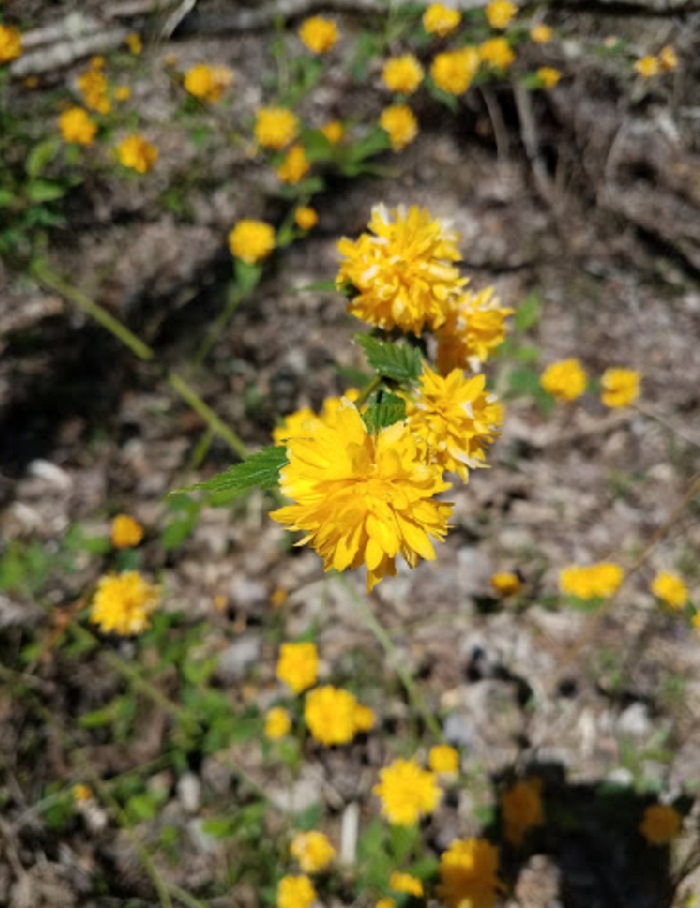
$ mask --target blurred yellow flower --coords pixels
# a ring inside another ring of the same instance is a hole
[[[276,427],[273,432],[273,439],[276,446],[284,446],[290,438],[309,433],[310,429],[307,425],[310,420],[318,420],[317,415],[308,407],[304,407],[299,410],[292,413],[285,417],[282,424]]]
[[[87,107],[96,112],[104,115],[110,113],[111,107],[107,94],[108,92],[108,84],[106,76],[97,69],[89,69],[79,75],[77,79],[77,87]]]
[[[198,64],[188,70],[185,75],[184,82],[184,88],[188,93],[202,101],[210,103],[215,103],[219,101],[228,87],[232,84],[233,76],[231,70],[224,66],[210,66],[206,64]]]
[[[437,54],[434,58],[430,68],[430,74],[433,81],[438,88],[450,94],[459,95],[465,92],[469,88],[478,69],[480,60],[477,48],[467,46],[457,50],[447,51]]]
[[[677,575],[668,571],[659,571],[655,576],[651,585],[651,591],[653,595],[674,609],[681,609],[686,603],[688,599],[687,587],[682,579]]]
[[[337,145],[342,141],[346,130],[340,120],[332,120],[322,126],[320,130],[330,144]]]
[[[316,831],[295,833],[290,848],[291,855],[296,859],[304,873],[315,873],[323,871],[332,862],[336,855],[336,850],[328,839],[323,833]]]
[[[270,740],[276,740],[288,735],[291,729],[291,718],[289,712],[285,709],[281,707],[273,707],[265,713],[264,736]]]
[[[297,209],[295,213],[295,222],[302,230],[311,230],[318,222],[319,218],[316,210],[310,207],[303,206]]]
[[[400,151],[413,141],[418,131],[418,125],[416,119],[411,110],[407,105],[400,104],[387,107],[382,111],[380,122],[381,128],[388,134],[393,151]]]
[[[255,129],[255,137],[261,146],[277,150],[282,149],[291,143],[297,135],[299,130],[299,121],[293,112],[285,108],[277,107],[259,108],[257,115]]]
[[[541,794],[541,779],[518,780],[501,794],[500,803],[503,821],[505,839],[517,848],[521,845],[528,830],[544,824],[544,813]]]
[[[454,748],[447,745],[441,745],[430,748],[428,755],[428,765],[431,771],[437,774],[456,774],[459,770],[459,752]]]
[[[0,64],[6,63],[21,56],[22,50],[21,35],[19,30],[12,26],[4,26],[0,24]]]
[[[588,566],[572,565],[561,570],[559,580],[560,588],[562,593],[582,599],[610,598],[616,592],[624,578],[624,570],[618,565],[611,562],[601,562]]]
[[[375,724],[376,718],[373,710],[369,707],[360,703],[356,703],[353,712],[353,723],[355,733],[366,733],[372,730]]]
[[[92,146],[97,130],[97,126],[84,109],[79,107],[70,107],[62,113],[59,119],[59,127],[64,141],[68,143],[75,143],[84,146]]]
[[[276,171],[278,178],[283,182],[292,185],[299,183],[308,172],[310,168],[310,164],[306,156],[304,146],[297,144],[291,147],[287,153],[282,163]]]
[[[134,170],[140,174],[144,174],[151,170],[157,161],[159,154],[157,147],[137,134],[130,134],[117,147],[117,155],[120,162],[123,166]]]
[[[506,39],[502,37],[498,37],[487,40],[478,47],[479,56],[482,62],[489,64],[497,69],[504,70],[508,69],[515,59],[515,55],[510,45]]]
[[[601,397],[603,404],[611,408],[617,408],[626,406],[636,401],[639,395],[640,375],[637,371],[621,368],[612,368],[605,371],[601,378],[601,386],[602,390]]]
[[[587,385],[587,376],[578,359],[572,358],[551,363],[540,376],[540,386],[558,401],[570,402],[578,398],[585,392]]]
[[[682,829],[683,819],[680,813],[671,806],[664,804],[655,804],[646,808],[639,828],[643,837],[652,845],[663,845],[678,837]]]
[[[651,55],[647,55],[636,61],[634,68],[638,74],[645,78],[649,78],[657,75],[659,71],[659,63],[656,57]]]
[[[143,527],[132,517],[126,514],[119,514],[113,520],[111,526],[111,539],[112,545],[116,548],[126,548],[138,546],[142,539],[144,534]]]
[[[93,791],[91,787],[85,784],[79,783],[73,786],[71,790],[74,799],[78,804],[83,803],[89,800],[93,797]]]
[[[395,871],[391,875],[389,881],[389,887],[393,890],[397,892],[405,893],[417,898],[423,897],[424,889],[422,881],[416,877],[404,872]]]
[[[317,898],[317,894],[311,880],[305,875],[286,875],[281,878],[278,884],[276,899],[276,908],[309,908]]]
[[[561,73],[557,70],[551,67],[542,67],[537,69],[536,74],[545,88],[550,89],[557,85],[561,78]]]
[[[273,226],[264,222],[252,220],[241,220],[235,224],[229,234],[229,245],[231,254],[249,265],[256,264],[269,256],[275,248],[275,231]]]
[[[418,88],[424,78],[424,70],[415,56],[409,54],[399,57],[389,58],[384,64],[382,72],[382,79],[387,89],[400,94],[411,94]]]
[[[127,86],[123,85],[121,86],[117,86],[114,90],[114,99],[118,102],[122,103],[130,99],[131,95],[131,89]]]
[[[677,67],[679,62],[676,52],[670,45],[667,45],[662,48],[657,57],[660,68],[665,72],[674,71]]]
[[[498,876],[499,854],[498,849],[485,840],[470,838],[455,841],[446,852],[442,853],[440,861],[440,874],[441,882],[437,887],[438,898],[450,908],[493,908],[500,892],[504,892],[506,888]]]
[[[112,574],[104,576],[99,580],[93,602],[90,619],[95,624],[104,632],[114,632],[123,636],[140,633],[149,627],[151,615],[158,605],[159,595],[159,588],[147,582],[138,571],[127,571],[118,575]]]
[[[314,685],[317,681],[319,663],[317,645],[310,642],[297,642],[281,644],[276,669],[276,675],[279,680],[288,685],[294,693],[299,693]]]
[[[306,696],[304,715],[308,729],[312,737],[325,746],[343,745],[351,741],[355,733],[354,714],[356,699],[351,692],[331,686],[324,686],[309,691]]]
[[[543,44],[548,43],[552,37],[552,29],[548,26],[544,24],[540,24],[532,27],[530,34],[531,39],[534,43]]]
[[[391,898],[383,898],[378,900],[375,904],[375,908],[396,908],[396,901]]]
[[[125,42],[131,53],[136,56],[141,54],[143,47],[142,39],[138,33],[132,32],[125,37]]]
[[[423,25],[426,31],[430,34],[434,34],[441,38],[445,37],[454,31],[459,25],[461,21],[461,14],[458,10],[447,7],[441,3],[434,3],[427,8],[422,19]]]
[[[486,7],[486,15],[489,25],[494,29],[505,29],[517,13],[518,9],[517,5],[509,0],[491,0]]]
[[[338,39],[337,27],[334,21],[320,16],[316,16],[306,19],[302,24],[298,33],[302,42],[312,53],[320,55],[329,52],[335,45]]]
[[[373,789],[373,793],[380,799],[382,815],[393,825],[414,825],[425,815],[432,813],[436,808],[442,797],[442,793],[434,773],[424,770],[413,760],[398,759],[380,771],[380,781]]]
[[[444,376],[455,368],[476,370],[479,363],[485,362],[494,350],[503,343],[506,333],[505,319],[513,313],[514,309],[502,307],[493,287],[487,287],[476,293],[468,291],[452,295],[448,300],[445,322],[436,332],[437,344],[437,367]]]
[[[497,572],[492,575],[490,579],[491,584],[495,591],[504,597],[514,595],[518,593],[521,587],[521,582],[517,574],[513,572]]]

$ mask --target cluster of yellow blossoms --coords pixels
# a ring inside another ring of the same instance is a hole
[[[636,72],[643,77],[650,78],[663,73],[671,72],[677,68],[678,64],[678,59],[677,55],[672,47],[667,45],[662,48],[660,52],[656,56],[648,55],[641,57],[636,63],[634,67]]]
[[[570,358],[552,363],[545,369],[540,378],[541,387],[559,401],[570,402],[577,399],[586,391],[588,384],[587,374],[578,359]],[[601,400],[604,405],[611,408],[619,408],[627,406],[635,402],[639,395],[640,373],[629,369],[616,367],[607,369],[601,377]]]
[[[560,573],[559,583],[562,593],[584,600],[603,599],[613,596],[617,591],[624,579],[624,571],[620,566],[612,562],[602,562],[588,566],[572,565],[563,569]]]

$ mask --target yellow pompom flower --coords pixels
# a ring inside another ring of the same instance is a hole
[[[437,345],[436,361],[439,371],[444,375],[456,368],[475,370],[482,363],[503,343],[506,333],[505,319],[513,313],[513,309],[501,306],[500,300],[494,293],[493,287],[488,287],[476,293],[468,292],[457,294],[449,299],[445,323],[436,331]]]
[[[355,732],[354,713],[357,700],[352,693],[329,685],[311,690],[306,696],[304,715],[309,732],[314,739],[325,746],[343,745],[348,743],[353,739]]]
[[[9,62],[21,56],[22,50],[21,35],[19,30],[12,26],[4,26],[0,24],[0,64]]]
[[[317,893],[309,877],[305,875],[286,875],[280,879],[277,889],[276,902],[276,908],[309,908],[317,898]]]
[[[143,47],[142,39],[138,33],[132,32],[125,37],[125,42],[131,53],[135,56],[137,56],[141,54]]]
[[[342,258],[336,284],[340,289],[346,282],[352,285],[355,295],[348,304],[350,313],[374,326],[389,330],[397,327],[418,337],[426,326],[434,331],[445,322],[447,300],[466,283],[452,263],[462,259],[456,247],[460,234],[450,229],[424,209],[412,206],[407,213],[403,207],[389,211],[382,205],[374,206],[368,227],[372,234],[362,234],[356,242],[344,237],[336,245]]]
[[[447,51],[437,54],[434,58],[430,68],[430,74],[433,81],[438,88],[447,93],[457,95],[463,94],[470,86],[478,70],[480,59],[477,49],[473,47],[468,46],[455,50]]]
[[[306,156],[305,150],[302,145],[297,144],[291,147],[287,153],[282,163],[276,171],[278,178],[283,182],[292,185],[299,183],[308,172],[310,168],[310,164]]]
[[[532,27],[530,34],[531,39],[534,43],[541,44],[548,43],[552,37],[552,29],[548,26],[544,24],[540,24]]]
[[[499,70],[507,70],[515,59],[515,55],[510,45],[506,39],[502,37],[496,37],[488,40],[482,43],[478,49],[479,56],[482,62],[486,63]]]
[[[269,256],[275,248],[275,231],[273,226],[264,222],[252,220],[241,220],[235,224],[229,234],[229,247],[232,255],[250,265],[256,264]]]
[[[530,779],[518,781],[501,794],[500,803],[505,837],[508,842],[517,847],[521,845],[528,830],[544,824],[544,813],[541,794],[541,779]]]
[[[454,31],[459,25],[461,21],[461,14],[458,10],[446,7],[441,3],[434,3],[427,8],[422,19],[423,25],[427,33],[436,35],[441,38],[445,37]]]
[[[277,150],[283,149],[295,139],[299,130],[299,121],[293,112],[285,108],[277,107],[259,108],[257,115],[255,129],[255,137],[261,146]]]
[[[380,781],[373,789],[373,793],[380,799],[382,815],[393,825],[415,825],[423,816],[434,812],[441,799],[442,793],[434,773],[424,770],[413,760],[398,759],[380,771]]]
[[[135,170],[138,174],[144,174],[151,170],[157,161],[159,155],[158,148],[138,134],[130,134],[117,147],[117,155],[120,162],[124,167]]]
[[[422,881],[418,878],[404,872],[395,871],[391,875],[389,881],[389,887],[394,891],[407,894],[417,898],[423,897],[424,889]]]
[[[345,129],[342,123],[338,120],[331,120],[319,129],[330,144],[335,145],[339,144],[342,140],[345,134]]]
[[[440,861],[440,874],[441,882],[437,887],[438,898],[451,908],[493,908],[500,892],[504,892],[506,888],[498,876],[499,854],[498,849],[485,840],[470,838],[455,841],[446,852],[442,853]]]
[[[380,122],[381,128],[387,133],[393,150],[398,152],[412,142],[418,132],[418,123],[409,106],[400,104],[387,107],[382,112]]]
[[[80,74],[77,79],[77,86],[86,106],[91,110],[104,115],[110,113],[111,107],[108,97],[108,82],[105,74],[95,68],[91,68]]]
[[[679,61],[676,53],[670,45],[667,45],[662,48],[657,57],[659,65],[662,71],[669,72],[676,69]]]
[[[315,831],[295,833],[290,848],[291,855],[296,859],[304,873],[316,873],[325,870],[336,856],[336,850],[328,839],[323,833]]]
[[[97,131],[97,126],[84,109],[75,106],[69,108],[62,113],[59,119],[59,126],[64,142],[73,143],[87,147],[93,144],[94,138]]]
[[[492,0],[486,7],[486,17],[491,28],[501,30],[506,28],[517,13],[518,7],[514,3],[509,0]]]
[[[652,845],[662,845],[666,844],[678,836],[681,832],[683,821],[681,814],[671,806],[664,804],[655,804],[646,808],[639,828],[643,837]]]
[[[496,400],[495,396],[485,391],[486,375],[480,374],[467,378],[462,370],[456,368],[444,378],[430,368],[426,363],[415,394],[406,401],[406,413],[410,427],[417,436],[425,440],[429,459],[443,470],[457,473],[463,481],[467,481],[469,470],[485,466],[485,447],[493,442],[503,421],[503,408]]]
[[[611,562],[601,562],[588,566],[571,565],[560,572],[559,585],[562,593],[582,599],[610,598],[620,586],[624,578],[624,570],[618,565]]]
[[[420,85],[424,76],[423,68],[417,59],[412,55],[408,54],[400,57],[389,58],[384,64],[382,72],[382,80],[388,90],[402,94],[412,94]]]
[[[517,574],[513,572],[497,572],[492,575],[490,579],[491,585],[498,594],[505,597],[517,594],[521,587],[521,582]]]
[[[334,21],[321,16],[316,16],[306,19],[302,24],[298,33],[303,44],[313,53],[319,55],[329,52],[335,45],[338,39],[337,27]]]
[[[587,376],[578,359],[572,358],[551,363],[540,376],[540,386],[558,401],[569,402],[575,400],[585,392],[587,385]]]
[[[428,765],[431,771],[437,774],[456,774],[459,770],[459,752],[454,748],[447,745],[441,745],[430,748],[428,755]]]
[[[274,429],[273,434],[273,438],[275,446],[284,446],[287,441],[291,438],[310,433],[311,429],[306,424],[311,420],[318,420],[317,415],[308,407],[304,407],[299,410],[292,413],[285,417],[282,424]]]
[[[536,74],[543,86],[548,89],[554,88],[557,85],[561,78],[561,73],[553,67],[542,67],[537,69]]]
[[[289,712],[285,709],[281,707],[272,707],[265,715],[265,720],[263,733],[266,738],[270,740],[277,740],[288,735],[291,729],[291,718]]]
[[[651,55],[647,55],[636,61],[634,69],[638,74],[645,78],[650,78],[658,75],[659,69],[659,64],[657,58]]]
[[[601,378],[601,386],[602,390],[601,397],[603,404],[611,408],[618,408],[626,406],[636,401],[639,395],[640,375],[637,371],[622,368],[612,368],[605,371]]]
[[[128,101],[131,96],[131,91],[130,87],[125,85],[121,85],[116,87],[114,91],[114,99],[118,102],[122,103]]]
[[[400,553],[411,568],[415,567],[420,557],[433,561],[435,554],[430,537],[442,540],[447,533],[447,520],[453,505],[435,500],[434,496],[451,487],[442,480],[440,466],[425,463],[422,447],[404,421],[370,434],[355,405],[346,399],[332,420],[321,419],[310,437],[289,438],[287,451],[290,462],[280,471],[280,490],[296,503],[272,512],[272,518],[294,530],[301,530],[306,534],[299,544],[311,543],[324,560],[324,569],[346,570],[366,564],[368,593],[385,575],[396,575],[395,559]]]
[[[319,663],[317,646],[313,643],[307,642],[281,644],[279,656],[276,667],[276,675],[279,680],[287,684],[294,693],[299,693],[314,685],[317,681]]]
[[[231,70],[223,66],[210,66],[206,64],[198,64],[188,70],[184,79],[184,88],[188,93],[202,101],[209,103],[215,103],[219,101],[227,88],[231,85],[233,78]]]
[[[676,609],[681,609],[686,603],[688,599],[687,587],[682,579],[677,575],[668,571],[659,571],[655,576],[651,585],[651,591],[653,595],[662,601],[671,608]]]
[[[302,229],[307,231],[313,228],[318,222],[319,218],[316,210],[310,207],[302,206],[295,211],[295,223]]]
[[[360,703],[356,703],[353,712],[353,723],[355,733],[366,733],[372,730],[375,724],[376,718],[373,710],[369,707]]]
[[[111,539],[112,545],[116,548],[128,548],[138,546],[143,538],[144,532],[143,527],[132,517],[126,514],[119,514],[113,520],[111,526]]]
[[[99,580],[93,602],[90,619],[95,624],[104,632],[114,632],[123,636],[140,633],[149,628],[151,615],[157,606],[159,598],[159,589],[145,580],[138,571],[127,571],[118,575],[112,574],[104,576]]]

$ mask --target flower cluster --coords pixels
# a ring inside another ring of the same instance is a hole
[[[127,571],[118,575],[112,574],[103,577],[99,580],[93,602],[90,619],[105,632],[112,632],[124,636],[141,633],[149,627],[151,615],[158,605],[160,593],[158,588],[145,580],[138,571]]]
[[[425,815],[432,813],[440,802],[442,795],[435,773],[423,769],[413,760],[398,759],[380,771],[380,782],[374,787],[373,791],[381,801],[381,811],[391,825],[414,825]]]
[[[562,593],[585,600],[608,598],[614,595],[624,579],[624,570],[618,565],[611,562],[602,562],[588,566],[571,565],[561,571],[559,582]]]
[[[144,174],[151,170],[157,161],[159,155],[158,148],[138,134],[129,134],[117,147],[117,157],[122,166],[135,171],[140,174]]]
[[[446,852],[441,855],[440,864],[440,883],[437,888],[438,897],[450,908],[493,908],[500,893],[505,891],[505,886],[498,876],[499,850],[486,840],[470,838],[455,841]]]
[[[540,376],[540,386],[559,402],[570,402],[577,399],[585,392],[588,385],[588,377],[579,360],[573,358],[552,362]],[[639,397],[640,376],[638,372],[623,368],[610,368],[601,375],[601,402],[609,408],[620,408],[631,404]]]
[[[22,52],[21,35],[17,28],[10,26],[4,26],[0,24],[0,64],[9,62],[19,57]]]
[[[198,64],[188,70],[185,75],[184,82],[184,89],[194,97],[204,102],[215,103],[219,101],[227,88],[231,85],[233,78],[231,71],[225,66],[210,66],[206,64]]]

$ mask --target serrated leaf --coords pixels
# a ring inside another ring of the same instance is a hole
[[[375,403],[371,402],[367,409],[362,414],[362,418],[370,432],[377,432],[406,418],[406,405],[403,399],[391,394],[385,395]]]
[[[423,362],[419,351],[407,345],[400,345],[383,341],[366,334],[355,336],[354,340],[363,348],[370,366],[381,375],[402,383],[416,380],[421,374],[423,367]]]
[[[212,493],[239,493],[251,490],[255,488],[270,489],[277,485],[279,477],[279,471],[287,462],[286,448],[271,446],[249,457],[241,463],[234,465],[227,470],[214,476],[209,480],[184,489],[174,491],[183,492],[202,491]]]

